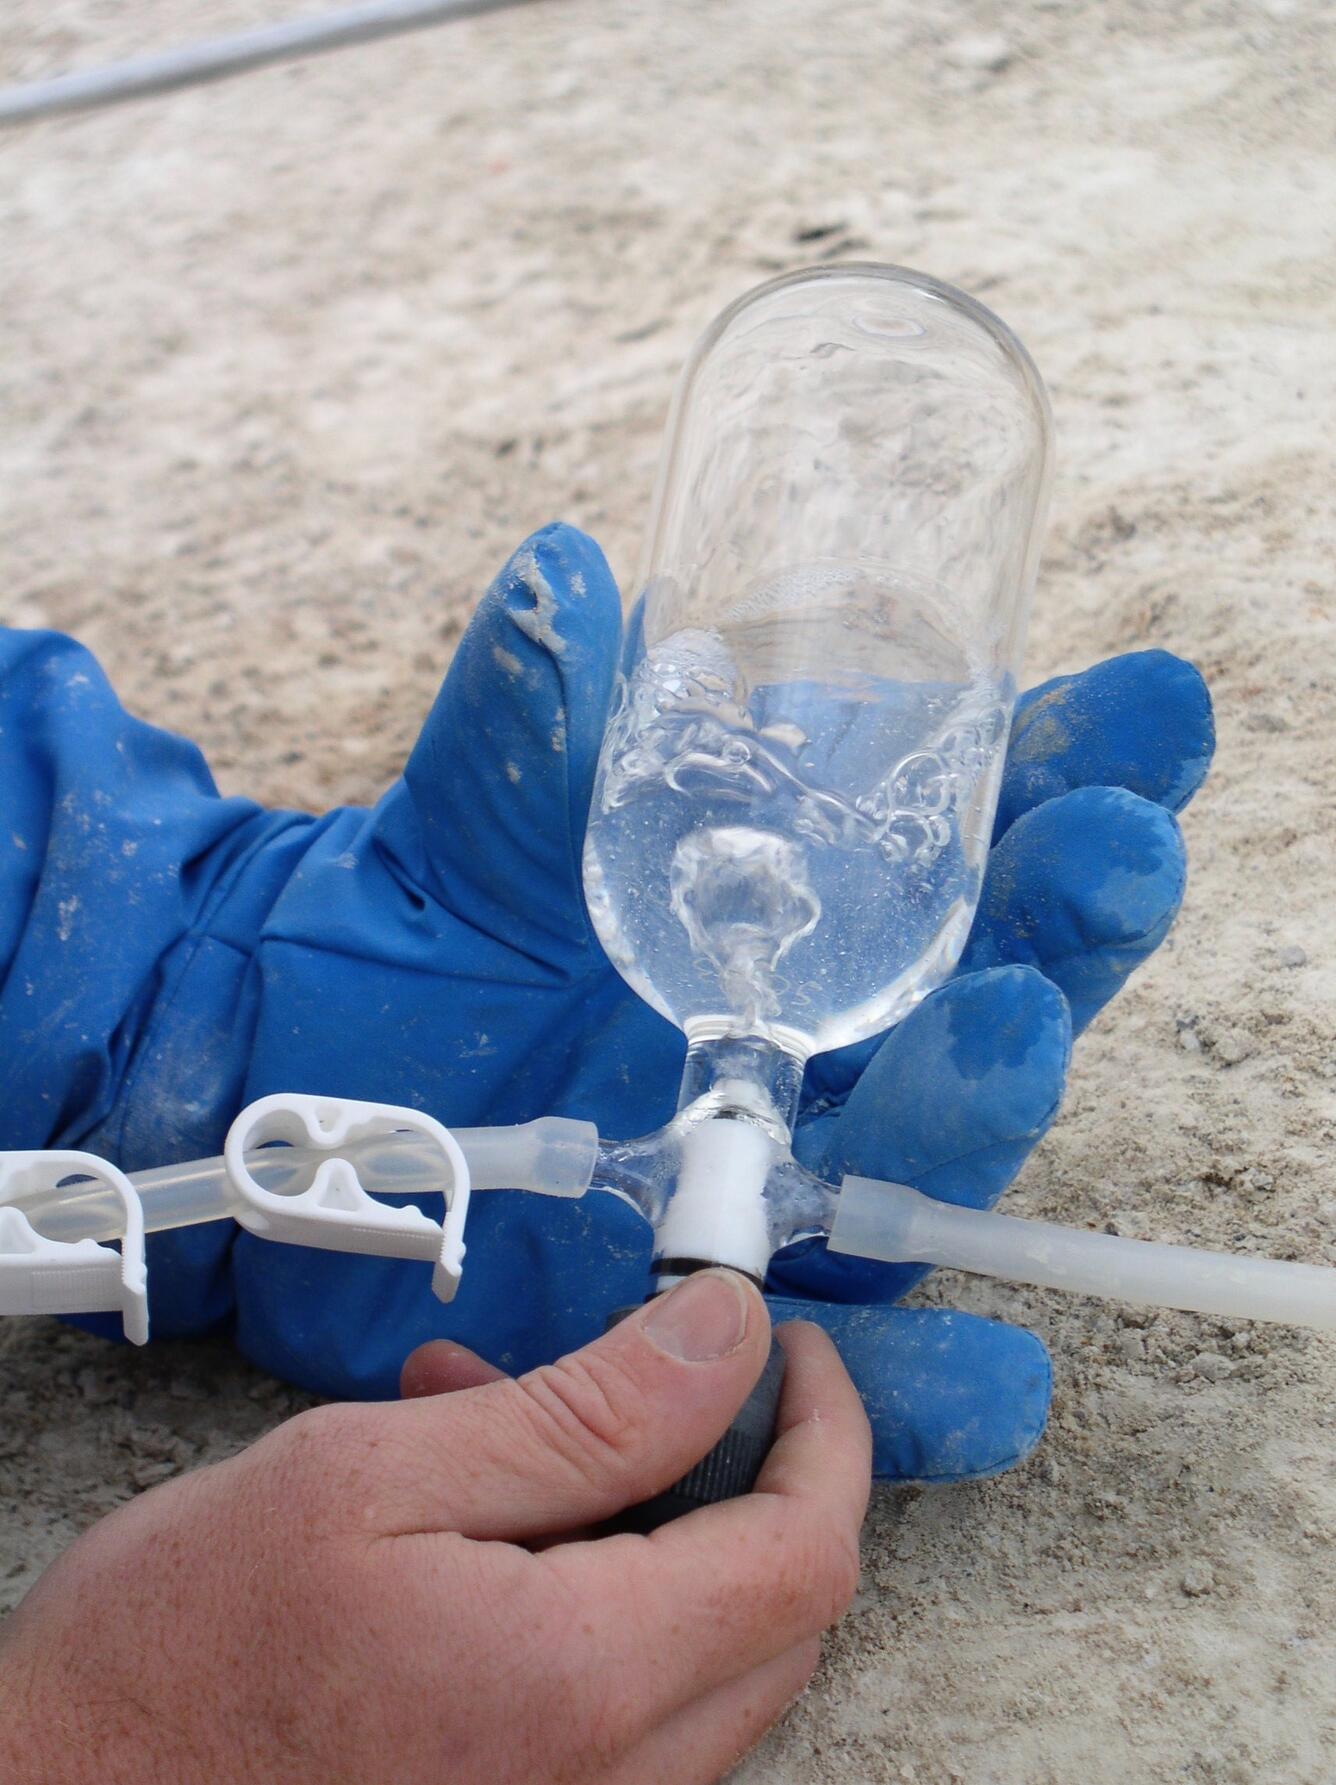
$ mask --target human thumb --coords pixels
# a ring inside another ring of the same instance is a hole
[[[665,1295],[657,1297],[583,1349],[521,1377],[375,1410],[382,1419],[394,1420],[397,1453],[414,1461],[390,1523],[401,1530],[452,1529],[474,1538],[519,1540],[599,1522],[666,1489],[690,1469],[724,1434],[760,1375],[770,1344],[770,1321],[760,1294],[742,1277],[728,1270],[698,1271]]]

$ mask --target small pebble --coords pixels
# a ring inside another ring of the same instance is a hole
[[[131,1472],[131,1479],[135,1486],[141,1489],[146,1489],[168,1478],[176,1473],[176,1465],[169,1461],[139,1463]]]
[[[1127,1500],[1110,1490],[1104,1489],[1086,1496],[1085,1509],[1097,1519],[1117,1518],[1127,1511]]]
[[[1230,1029],[1219,1032],[1214,1044],[1215,1055],[1224,1065],[1235,1065],[1250,1057],[1256,1050],[1256,1043],[1242,1030]]]
[[[1234,1366],[1229,1360],[1217,1353],[1204,1351],[1193,1358],[1191,1367],[1195,1375],[1210,1382],[1221,1382],[1233,1374]]]
[[[1152,1226],[1143,1211],[1118,1209],[1111,1212],[1104,1225],[1105,1231],[1115,1236],[1142,1239],[1150,1237]],[[1125,1324],[1138,1324],[1120,1315],[1120,1323]]]
[[[1194,1561],[1188,1565],[1181,1579],[1181,1589],[1186,1596],[1195,1598],[1207,1595],[1214,1589],[1215,1579],[1212,1569],[1206,1562]]]
[[[1305,949],[1296,945],[1286,945],[1276,950],[1276,962],[1279,967],[1289,969],[1296,969],[1305,966],[1308,958]]]
[[[1014,60],[1014,52],[1008,40],[1000,33],[962,35],[952,40],[945,46],[945,60],[953,67],[980,72],[1000,73]]]
[[[76,1373],[75,1381],[83,1399],[95,1404],[102,1404],[114,1399],[118,1391],[116,1384],[108,1379],[90,1366],[84,1366]]]
[[[1145,1359],[1145,1343],[1143,1335],[1135,1330],[1126,1329],[1120,1332],[1116,1340],[1116,1347],[1120,1355],[1128,1362],[1137,1362]]]
[[[134,1426],[128,1433],[128,1444],[133,1454],[155,1463],[175,1458],[181,1441],[170,1431],[162,1427],[145,1423]]]

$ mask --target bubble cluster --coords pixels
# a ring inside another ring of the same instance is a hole
[[[957,702],[948,728],[896,762],[868,791],[850,796],[814,781],[798,760],[809,738],[791,721],[761,727],[748,709],[742,680],[718,634],[686,630],[648,652],[629,681],[623,677],[610,723],[600,809],[611,812],[652,786],[746,804],[778,797],[786,803],[785,828],[808,842],[839,848],[876,847],[889,863],[921,870],[930,867],[951,841],[953,815],[968,802],[1006,734],[1006,709],[981,688],[963,710]]]

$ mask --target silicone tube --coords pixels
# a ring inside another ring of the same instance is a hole
[[[905,1186],[849,1176],[843,1182],[829,1241],[830,1250],[891,1262],[922,1262],[1025,1283],[1130,1302],[1336,1331],[1336,1269],[1121,1238],[1055,1224],[961,1208],[931,1199]]]
[[[467,1161],[473,1190],[510,1188],[566,1197],[581,1196],[589,1186],[597,1156],[599,1134],[592,1123],[547,1116],[518,1126],[451,1130]],[[209,1158],[127,1174],[142,1203],[145,1231],[158,1231],[236,1216],[240,1206],[230,1190],[222,1158]],[[120,1236],[123,1210],[104,1186],[88,1181],[69,1183],[24,1206],[35,1227],[48,1239],[110,1239]],[[373,1195],[410,1194],[435,1188],[435,1155],[415,1137],[406,1134],[373,1137],[346,1149],[365,1189]],[[276,1146],[247,1154],[246,1163],[254,1178],[266,1189],[281,1190],[295,1175],[308,1174],[326,1155],[300,1148]]]

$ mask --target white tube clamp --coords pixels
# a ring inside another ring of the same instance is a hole
[[[433,1290],[442,1302],[452,1299],[460,1283],[465,1248],[463,1238],[470,1188],[468,1165],[459,1144],[443,1125],[421,1112],[401,1107],[301,1094],[277,1094],[247,1105],[230,1127],[223,1151],[228,1182],[241,1204],[236,1217],[249,1232],[269,1240],[345,1252],[434,1261]],[[362,1186],[355,1163],[344,1155],[352,1144],[373,1136],[407,1131],[428,1144],[439,1159],[439,1180],[430,1186],[444,1195],[447,1212],[439,1223],[415,1207],[394,1207],[372,1198]],[[247,1167],[246,1154],[275,1141],[325,1154],[309,1180],[291,1192],[263,1189]]]
[[[99,1157],[73,1149],[37,1152],[0,1152],[0,1314],[67,1314],[120,1311],[126,1340],[140,1346],[147,1341],[149,1328],[143,1218],[139,1197],[124,1173]],[[30,1197],[46,1196],[72,1177],[93,1180],[116,1198],[123,1212],[119,1250],[88,1237],[54,1241],[37,1232],[20,1205]]]

